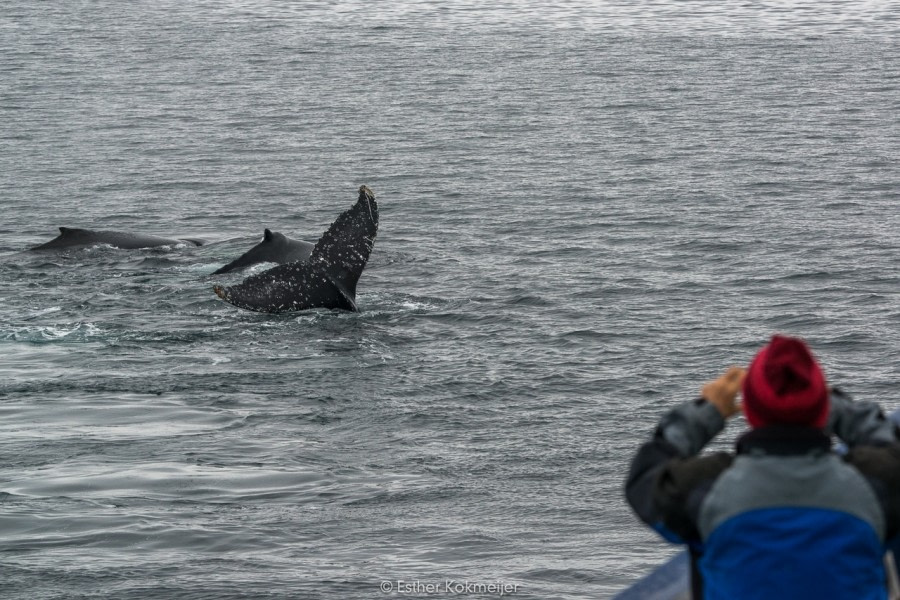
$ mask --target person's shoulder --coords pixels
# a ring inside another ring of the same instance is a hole
[[[847,463],[855,467],[866,476],[895,484],[900,486],[900,441],[891,444],[879,445],[860,445],[849,450],[844,458]]]

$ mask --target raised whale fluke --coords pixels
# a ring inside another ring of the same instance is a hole
[[[60,235],[50,241],[30,249],[31,250],[48,250],[87,247],[99,245],[107,245],[122,249],[135,249],[177,245],[180,244],[203,245],[206,241],[198,239],[173,239],[137,233],[94,230],[75,228],[59,227]]]
[[[326,308],[356,311],[355,295],[357,283],[371,253],[378,227],[378,209],[374,194],[367,186],[360,186],[357,202],[337,218],[314,246],[308,259],[281,265],[245,279],[241,284],[225,287],[217,285],[212,288],[220,298],[240,308],[254,311],[276,313],[317,308]]]

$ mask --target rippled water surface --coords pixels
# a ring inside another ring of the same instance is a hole
[[[0,2],[0,517],[2,596],[10,598],[353,598],[450,596],[449,591],[382,594],[381,582],[504,582],[523,598],[605,598],[674,552],[634,520],[621,495],[629,457],[668,405],[693,397],[702,382],[730,364],[744,362],[775,330],[808,337],[832,380],[856,395],[896,408],[900,359],[900,175],[900,11],[893,3],[857,2],[564,2],[552,10],[536,2],[401,2],[385,7],[346,2]],[[381,211],[380,231],[358,289],[359,314],[317,310],[277,316],[244,312],[217,300],[211,285],[239,281],[245,273],[211,277],[211,272],[258,242],[265,227],[313,242],[354,199],[360,183],[375,190]],[[59,225],[208,239],[208,245],[122,251],[107,247],[44,254],[26,250],[55,236]]]

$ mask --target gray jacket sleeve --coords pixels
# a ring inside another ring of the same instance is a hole
[[[887,419],[878,405],[872,402],[863,401],[855,402],[847,395],[835,387],[831,392],[829,417],[826,432],[834,434],[851,448],[857,445],[884,445],[891,444],[897,441],[895,425]]]
[[[658,434],[675,448],[682,457],[696,456],[708,442],[724,428],[726,422],[715,406],[699,398],[699,400],[684,403],[672,410],[663,417],[658,427]]]
[[[662,417],[651,439],[640,447],[631,464],[625,490],[627,499],[637,515],[669,541],[680,543],[699,543],[700,537],[696,524],[702,494],[690,493],[695,490],[707,487],[731,464],[732,456],[722,453],[697,457],[702,448],[724,427],[725,422],[716,407],[701,398],[683,404],[671,410]]]

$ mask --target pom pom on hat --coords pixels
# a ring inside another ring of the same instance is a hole
[[[774,424],[791,424],[822,428],[827,424],[829,404],[827,387],[823,373],[805,343],[799,339],[774,334],[769,344],[762,349],[752,361],[742,386],[744,414],[753,428]]]

